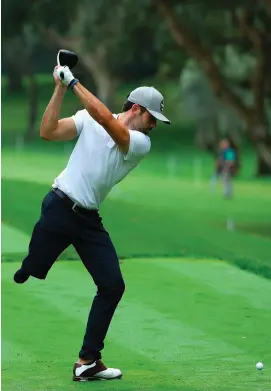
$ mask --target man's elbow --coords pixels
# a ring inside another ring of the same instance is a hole
[[[49,137],[45,136],[41,136],[41,139],[45,141],[52,141]]]
[[[50,141],[50,137],[48,137],[48,135],[42,131],[40,131],[40,138],[46,141]]]
[[[50,133],[43,128],[41,126],[40,131],[40,138],[46,141],[52,141],[53,139],[52,135],[54,134],[51,131]]]

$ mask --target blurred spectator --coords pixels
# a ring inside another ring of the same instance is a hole
[[[240,167],[238,149],[234,142],[228,138],[220,140],[218,153],[215,162],[215,170],[212,176],[211,180],[211,184],[212,190],[219,177],[221,177],[223,186],[223,193],[226,198],[232,198],[232,179],[237,173]]]

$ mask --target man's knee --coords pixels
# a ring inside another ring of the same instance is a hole
[[[103,285],[98,286],[98,292],[102,294],[106,295],[117,300],[120,300],[124,293],[125,289],[125,285],[124,281],[122,277],[119,278],[114,280],[112,280],[106,284],[101,284]]]
[[[121,296],[124,294],[125,290],[125,283],[123,279],[124,278],[121,278],[117,285],[118,286],[117,290],[118,289],[119,294],[121,294]]]
[[[122,277],[118,279],[114,281],[113,280],[109,287],[109,292],[117,298],[121,298],[124,293],[125,289],[125,284],[123,279]]]

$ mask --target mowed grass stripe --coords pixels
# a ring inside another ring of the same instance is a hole
[[[3,360],[4,382],[12,382],[13,389],[21,389],[29,390],[31,382],[37,381],[46,383],[46,389],[57,389],[60,387],[65,387],[66,382],[70,383],[72,363],[77,357],[77,355],[83,334],[83,319],[77,318],[73,314],[72,318],[62,310],[61,311],[49,302],[43,301],[28,292],[24,292],[20,294],[20,300],[25,304],[20,313],[20,320],[21,328],[13,322],[8,323],[11,327],[3,327],[4,337],[13,340],[13,359],[8,353],[10,350],[10,342],[4,341]],[[129,368],[125,367],[129,372],[129,377],[141,376],[155,378],[152,372],[154,365],[139,356],[132,354],[126,347],[125,352],[126,356],[125,361],[129,363],[129,358],[133,358]],[[107,356],[123,367],[124,363],[119,352],[119,346],[108,342]],[[18,302],[18,294],[12,296],[6,285],[3,287],[8,294],[9,300],[10,316],[15,316],[14,310],[18,316],[16,302]],[[18,369],[23,367],[23,379],[21,379],[19,388],[15,377],[18,376]],[[135,366],[134,361],[138,363],[143,363],[148,366],[149,370],[134,369]],[[17,360],[16,373],[10,366],[14,360],[15,355],[18,355]],[[36,311],[34,315],[31,310],[34,305],[42,308],[42,312]],[[80,333],[80,337],[76,345],[76,340]],[[35,384],[36,389],[40,389],[39,385]],[[48,325],[48,316],[51,320]],[[25,389],[21,386],[25,383]],[[28,327],[23,327],[26,323]],[[41,389],[45,386],[40,385]]]
[[[236,296],[234,300],[230,296],[199,280],[195,277],[186,276],[171,270],[159,267],[159,262],[142,260],[134,263],[130,269],[127,264],[126,273],[126,279],[130,281],[129,286],[131,297],[136,297],[137,301],[161,312],[167,317],[177,320],[190,327],[198,329],[207,334],[244,350],[249,354],[270,356],[268,345],[270,341],[269,333],[270,319],[270,309],[254,308],[246,297]],[[259,300],[266,295],[264,291],[259,291]],[[223,286],[223,267],[219,279]],[[243,273],[247,273],[240,271],[239,280]],[[260,278],[255,275],[255,279]]]
[[[158,363],[162,363],[166,366],[171,365],[172,376],[179,376],[184,379],[184,385],[198,386],[200,390],[210,390],[223,389],[222,383],[227,390],[239,390],[250,389],[243,386],[245,381],[247,385],[254,382],[255,377],[254,366],[255,356],[249,354],[243,349],[237,349],[235,346],[206,334],[199,330],[170,318],[163,313],[137,303],[130,303],[128,300],[127,307],[119,311],[118,322],[112,325],[111,333],[114,340],[134,351],[138,351]],[[271,377],[269,372],[269,381]]]
[[[66,338],[71,339],[71,346],[74,339],[73,330],[68,326],[73,323],[73,317],[66,313],[66,319],[63,319],[63,314],[56,309],[50,302],[43,301],[32,291],[28,292],[27,288],[23,286],[16,286],[13,282],[4,280],[2,283],[2,328],[3,338],[12,343],[12,345],[17,347],[17,352],[24,352],[35,360],[40,359],[43,355],[47,356],[50,355],[54,356],[55,346],[57,345],[60,352],[65,356],[68,354],[70,346],[66,344]],[[48,339],[48,330],[52,333]],[[57,338],[64,333],[64,338]],[[3,362],[5,362],[5,355],[2,356]],[[47,296],[51,295],[50,291],[47,291]],[[6,268],[4,263],[2,270]],[[43,335],[47,336],[45,341]],[[42,347],[42,356],[41,353],[41,345]]]
[[[163,294],[160,298],[157,294],[157,290],[161,284],[161,279],[157,278],[152,279],[149,272],[149,267],[153,268],[153,262],[144,261],[141,265],[140,274],[143,270],[148,279],[149,283],[142,291],[142,285],[147,280],[141,275],[137,275],[139,262],[141,261],[137,260],[130,269],[135,279],[127,283],[129,289],[125,296],[128,301],[127,305],[125,300],[121,305],[125,305],[130,306],[129,299],[129,291],[133,290],[131,300],[137,300],[159,310],[162,308],[165,312],[166,317],[171,317],[172,321],[176,320],[181,323],[179,327],[184,323],[184,328],[193,329],[192,334],[197,335],[199,332],[200,338],[205,334],[197,329],[203,327],[207,327],[207,335],[210,330],[213,335],[213,326],[219,324],[219,339],[223,330],[225,331],[224,338],[228,329],[228,323],[233,325],[237,322],[241,320],[243,307],[245,310],[245,316],[250,316],[250,305],[245,301],[236,300],[238,306],[231,306],[230,298],[218,294],[216,290],[206,288],[202,283],[197,284],[197,281],[191,282],[191,278],[186,279],[177,277],[169,273],[163,274],[163,283],[167,290],[170,297],[175,297],[176,300],[167,303],[167,297]],[[82,263],[80,266],[72,263],[72,271],[59,264],[55,267],[61,268],[61,283],[56,279],[53,285],[58,293],[54,303],[59,309],[64,308],[68,298],[70,309],[73,305],[76,310],[78,300],[86,300],[85,315],[82,310],[77,309],[77,313],[80,318],[86,318],[88,310],[88,305],[90,305],[94,292],[94,286],[90,282],[89,275],[85,272],[85,281],[84,288],[77,293],[77,283],[71,288],[66,281],[76,280],[82,280],[81,272],[83,269]],[[219,320],[221,313],[225,311],[234,315],[232,318],[227,317],[225,321],[220,324]],[[249,331],[244,326],[238,329],[237,338]],[[262,320],[270,314],[265,311],[260,311],[258,315],[258,319]],[[123,269],[127,279],[129,280],[129,267],[131,266],[126,264]],[[256,330],[260,333],[265,331],[265,322],[261,322],[261,327]],[[46,289],[38,290],[35,294],[47,295]],[[34,294],[37,288],[36,284],[31,284],[32,288],[31,292]],[[207,319],[201,319],[203,308]],[[225,341],[229,340],[232,344],[232,336],[228,335]],[[238,346],[243,348],[243,341],[239,341]],[[213,311],[215,303],[220,309]],[[78,266],[80,270],[78,274],[74,272]],[[148,298],[142,297],[141,291]],[[238,312],[241,316],[237,316]]]
[[[142,366],[147,365],[148,371],[157,371],[164,374],[160,379],[166,382],[158,389],[170,389],[167,384],[171,376],[177,383],[177,375],[181,380],[181,385],[188,387],[187,390],[196,390],[198,386],[208,379],[208,390],[221,389],[221,381],[227,379],[228,383],[227,388],[232,382],[231,390],[244,389],[242,383],[236,387],[236,380],[243,380],[254,382],[255,373],[251,371],[250,365],[254,358],[241,353],[239,349],[232,348],[232,358],[229,350],[224,350],[226,345],[223,340],[216,343],[217,358],[212,366],[210,366],[210,357],[205,349],[210,349],[207,345],[203,352],[188,327],[190,335],[183,335],[184,329],[173,319],[174,326],[172,328],[172,319],[162,311],[154,310],[147,306],[141,305],[142,294],[146,293],[145,281],[143,278],[141,288],[142,293],[130,291],[132,282],[128,282],[127,296],[116,315],[110,332],[106,351],[126,352],[124,358],[126,362],[126,355],[130,357],[131,365],[136,365],[131,357],[136,355]],[[28,316],[32,308],[41,308],[41,312],[35,312],[36,319],[30,321],[29,330],[24,330],[27,341],[26,350],[30,347],[38,356],[38,349],[42,350],[41,358],[51,366],[49,356],[58,357],[59,351],[65,357],[73,355],[80,345],[89,303],[92,299],[93,289],[89,283],[89,277],[78,263],[62,263],[56,264],[45,283],[33,280],[23,287],[18,287],[14,297],[13,307],[18,315],[18,296],[22,302],[30,302],[29,308],[20,309]],[[49,347],[41,345],[40,337],[35,339],[32,334],[39,320],[42,325],[41,330],[44,334],[44,321],[51,318],[46,334],[51,334],[52,342]],[[129,280],[128,270],[132,274],[138,261],[132,261],[123,266],[125,277]],[[181,350],[173,349],[174,345],[180,346],[180,340],[186,336],[186,351],[183,355]],[[155,319],[155,323],[149,321],[144,331],[142,323],[145,317],[147,321],[150,317]],[[11,268],[4,264],[6,271],[5,276],[10,276]],[[10,301],[11,292],[15,292],[13,284],[10,292],[5,289]],[[27,298],[23,300],[22,288],[28,289],[25,294]],[[186,357],[194,356],[193,366]],[[161,333],[168,336],[168,340],[161,340]],[[200,367],[195,377],[195,367],[196,362]],[[155,293],[157,301],[161,303],[161,297]],[[54,384],[58,384],[59,380],[53,376]],[[82,313],[78,307],[78,302],[81,302]],[[79,330],[77,342],[74,335]],[[56,336],[61,332],[60,342]],[[64,278],[59,285],[60,276]],[[59,371],[65,376],[64,369]],[[142,345],[144,354],[140,354]],[[232,374],[235,381],[230,380]],[[205,342],[210,343],[211,337]],[[159,280],[161,286],[164,280]],[[14,340],[12,331],[10,337]],[[139,277],[135,272],[135,278]],[[11,282],[5,282],[11,286]],[[57,356],[51,353],[55,351]],[[163,360],[164,354],[167,360]],[[197,290],[196,284],[193,289]],[[32,347],[33,342],[36,347]],[[69,366],[70,362],[65,363]]]
[[[5,310],[3,314],[3,336],[4,340],[3,353],[3,385],[7,384],[4,390],[55,390],[60,389],[70,383],[72,363],[77,357],[77,351],[79,350],[84,330],[87,312],[88,298],[82,301],[80,297],[81,306],[85,308],[84,314],[77,311],[79,298],[76,303],[77,307],[73,308],[69,299],[71,295],[65,301],[65,309],[62,301],[57,298],[58,294],[50,282],[46,286],[40,282],[40,290],[36,283],[28,285],[30,290],[24,289],[27,285],[16,288],[6,277],[3,283],[4,298],[3,303]],[[173,390],[179,384],[185,384],[180,377],[179,370],[170,370],[170,364],[160,364],[135,351],[131,351],[128,346],[119,345],[109,338],[107,342],[106,357],[108,361],[120,366],[127,376],[128,380],[125,384],[120,383],[116,389],[128,389],[135,390],[149,388],[160,384],[166,384],[164,390]],[[13,348],[12,357],[9,355],[11,343]],[[17,356],[17,366],[13,366]],[[78,289],[80,282],[75,280]],[[23,376],[18,383],[18,376]],[[19,318],[19,324],[14,321]],[[144,388],[138,388],[144,383]],[[44,296],[40,295],[43,290]]]
[[[210,286],[222,293],[231,296],[233,300],[237,297],[242,297],[246,300],[248,300],[250,305],[257,308],[271,311],[271,281],[249,272],[245,272],[236,267],[233,267],[226,262],[214,260],[196,260],[198,259],[183,260],[173,259],[169,260],[162,258],[154,260],[156,266],[165,268],[191,278],[195,278],[202,283]],[[144,262],[144,260],[139,260],[139,262]]]
[[[225,351],[227,344],[222,341],[214,341],[200,330],[189,325],[182,324],[181,319],[177,320],[173,319],[160,312],[142,304],[140,295],[140,303],[135,303],[130,300],[137,300],[137,297],[130,298],[129,292],[120,305],[118,313],[116,315],[116,329],[114,334],[114,324],[111,333],[113,340],[134,350],[140,349],[140,353],[152,358],[169,361],[171,356],[171,350],[176,348],[181,352],[182,341],[193,341],[192,346],[198,346],[204,354],[209,355],[216,354],[217,348],[221,343],[220,349]],[[79,282],[82,281],[81,267],[78,268],[81,270],[76,272],[73,265],[73,270],[69,270],[68,264],[65,268],[58,264],[59,274],[61,274],[61,284],[56,280],[50,281],[50,292],[55,291],[53,302],[58,311],[66,311],[69,307],[71,316],[72,317],[84,322],[87,318],[88,313],[95,290],[94,286],[90,282],[88,278],[85,278],[84,288],[77,293]],[[28,292],[35,297],[39,297],[43,301],[51,300],[51,295],[49,296],[46,288],[38,289],[37,284],[32,284]],[[150,337],[152,330],[157,337],[156,345],[156,356],[153,355],[153,341]],[[242,353],[231,345],[228,350],[235,354]],[[168,352],[170,356],[166,354],[162,355],[165,346],[172,344]],[[73,280],[75,283],[73,287],[66,283]],[[141,338],[140,334],[145,330],[145,338]],[[85,304],[78,308],[78,302]],[[148,324],[146,328],[140,328],[144,324]],[[52,275],[56,272],[52,270]],[[180,340],[180,334],[183,338]],[[176,342],[180,342],[181,346]],[[134,337],[130,338],[132,334]]]
[[[208,336],[204,350],[197,342],[189,327],[186,335],[183,334],[184,330],[178,322],[172,321],[168,315],[165,321],[165,314],[138,303],[143,297],[137,293],[135,297],[130,289],[127,289],[128,299],[123,301],[112,325],[107,344],[106,358],[109,350],[118,356],[116,361],[120,360],[119,351],[125,352],[123,359],[129,356],[131,367],[137,367],[133,358],[135,356],[143,369],[143,373],[137,375],[142,377],[142,381],[149,379],[152,383],[156,373],[162,384],[153,389],[170,390],[169,384],[177,384],[188,390],[202,390],[202,383],[207,381],[206,390],[222,389],[221,382],[227,380],[226,391],[232,383],[230,390],[242,390],[244,378],[253,385],[255,374],[250,366],[254,358],[233,347],[221,341],[216,342],[217,357],[213,359],[214,363],[210,367],[210,348],[206,345],[211,343],[215,344],[215,340]],[[49,359],[52,355],[56,360],[60,351],[64,359],[69,356],[69,360],[64,361],[66,367],[70,367],[70,357],[74,355],[80,344],[89,304],[93,291],[89,286],[89,278],[86,272],[82,273],[82,267],[75,263],[58,263],[52,271],[45,284],[32,279],[29,284],[19,288],[14,297],[14,306],[18,315],[18,294],[23,302],[30,302],[29,309],[22,309],[27,317],[31,312],[31,308],[40,308],[44,311],[35,313],[35,318],[30,323],[29,330],[24,330],[26,341],[26,351],[31,347],[35,355],[40,357],[36,365],[49,365],[47,374],[60,364]],[[68,378],[63,367],[58,371],[61,381],[54,374],[49,383],[52,387],[46,389],[60,388]],[[40,337],[33,338],[33,332],[40,321],[42,325],[41,330],[53,341],[48,343],[47,338],[41,343]],[[185,355],[180,349],[172,348],[176,345],[180,346],[185,337]],[[155,323],[149,321],[144,331],[144,316],[148,322],[149,317],[156,319]],[[132,272],[137,261],[132,261],[129,265]],[[25,301],[22,293],[22,288],[27,288]],[[46,377],[43,372],[39,381],[45,381]],[[78,308],[78,301],[84,309],[80,312]],[[65,281],[59,285],[60,274]],[[145,287],[143,279],[141,289],[144,294]],[[168,335],[168,339],[162,340],[161,335]],[[137,377],[136,373],[131,372],[128,376]],[[28,373],[31,379],[35,382],[35,376]],[[123,273],[127,276],[127,264]],[[52,319],[48,326],[47,318]],[[195,377],[195,364],[198,369]],[[10,305],[10,292],[5,289],[9,296]],[[61,339],[56,337],[61,332]],[[189,360],[192,355],[194,362]],[[162,297],[156,297],[159,302]],[[241,382],[236,387],[236,381]],[[13,339],[13,332],[9,330]],[[43,352],[38,355],[38,350]],[[74,334],[78,336],[78,342]],[[142,375],[146,372],[148,376]]]
[[[133,302],[126,299],[126,305],[123,305],[117,316],[118,320],[117,324],[113,325],[112,330],[113,339],[119,343],[127,346],[131,349],[135,350],[139,349],[140,353],[159,362],[174,362],[193,361],[202,357],[210,359],[228,359],[233,356],[243,355],[243,351],[230,344],[206,334],[199,328],[194,327],[186,323],[182,323],[181,319],[177,320],[165,313],[151,308],[151,307],[138,302]],[[223,352],[223,357],[218,357],[218,351]]]
[[[228,333],[232,326],[237,328],[235,335],[235,343],[238,348],[245,346],[241,337],[250,337],[252,333],[267,336],[267,325],[270,318],[270,310],[264,309],[252,308],[253,304],[245,296],[235,295],[234,303],[230,294],[226,293],[227,282],[226,280],[223,293],[201,280],[197,278],[197,273],[193,276],[185,276],[180,273],[173,273],[170,269],[166,270],[160,267],[161,261],[136,260],[124,262],[123,269],[128,287],[124,301],[120,304],[124,306],[127,300],[135,300],[156,310],[165,312],[164,315],[196,330],[200,329],[204,333],[212,335],[216,334],[220,340],[222,334],[225,341],[232,343],[232,335]],[[54,303],[59,309],[65,308],[68,298],[70,307],[74,306],[75,310],[81,318],[83,309],[77,309],[78,300],[86,300],[85,313],[83,317],[86,318],[95,290],[94,286],[89,275],[84,269],[82,263],[58,263],[54,267],[49,276],[51,291],[53,286],[57,293]],[[40,289],[36,281],[30,281],[30,292],[47,296],[46,289]],[[204,262],[207,271],[201,270],[201,275],[209,275],[212,266],[218,268],[219,264],[211,265],[208,269],[208,263]],[[78,283],[70,286],[69,281],[81,281],[83,277],[85,281],[78,293]],[[240,276],[247,276],[246,272],[238,271],[238,281],[242,280]],[[265,293],[259,293],[258,301],[261,302],[261,296],[266,299]],[[168,264],[177,265],[176,261],[172,262],[168,259]],[[194,263],[190,261],[192,270],[194,270]],[[181,261],[187,268],[189,264]],[[260,278],[253,276],[256,282]],[[168,301],[168,296],[175,299]],[[55,276],[62,276],[55,279],[51,280]],[[224,271],[223,263],[220,268]],[[228,315],[225,320],[224,312]],[[219,285],[223,286],[223,279]],[[258,350],[263,347],[257,345]],[[164,287],[161,292],[161,283]],[[223,275],[221,270],[220,280]],[[217,274],[214,278],[220,278]],[[228,266],[229,270],[234,269]]]

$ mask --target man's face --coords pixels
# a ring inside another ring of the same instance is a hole
[[[156,120],[146,109],[141,107],[138,105],[134,105],[132,109],[133,118],[131,122],[131,124],[135,130],[141,131],[142,133],[146,134],[154,128],[156,127]]]

